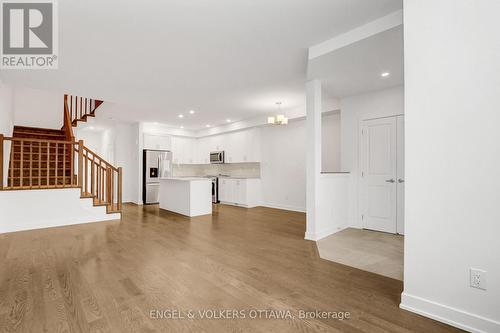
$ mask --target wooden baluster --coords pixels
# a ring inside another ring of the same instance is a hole
[[[59,143],[56,142],[55,145],[55,154],[56,152],[55,159],[55,187],[57,187],[58,177],[58,157]]]
[[[96,187],[97,185],[97,198],[100,200],[102,194],[101,191],[101,172],[100,165],[98,164],[96,164],[97,180]]]
[[[10,187],[14,187],[14,149],[15,141],[13,140],[11,140],[11,145],[10,164]]]
[[[102,201],[105,201],[106,196],[105,189],[105,179],[106,179],[105,175],[105,171],[104,167],[101,166],[101,175],[102,173],[101,180],[101,189]]]
[[[83,103],[83,99],[81,96],[80,98],[80,120],[83,116],[83,105],[82,101]]]
[[[23,155],[24,145],[24,141],[21,141],[20,144],[20,186],[23,187],[24,185],[23,176],[24,178],[23,161]]]
[[[99,200],[102,201],[104,195],[102,185],[103,181],[102,168],[99,161],[99,191],[100,195]]]
[[[87,102],[88,98],[85,98],[85,113],[87,114],[88,113]]]
[[[109,198],[108,198],[110,205],[111,203],[111,208],[113,208],[114,196],[114,176],[113,171],[110,166],[109,168],[108,166],[108,174],[109,194]]]
[[[110,204],[112,196],[111,193],[111,182],[110,178],[111,171],[109,167],[107,167],[106,172],[106,194],[107,192],[106,203],[109,204]]]
[[[3,149],[4,141],[4,135],[2,134],[0,134],[0,190],[4,188],[4,182],[3,178],[4,160],[3,154],[4,148]]]
[[[64,143],[63,146],[63,187],[66,187],[66,143]]]
[[[75,185],[74,182],[74,142],[71,142],[70,145],[70,175],[71,179],[70,183],[72,187],[73,186]]]
[[[42,147],[42,143],[40,140],[38,147],[38,153],[39,151],[38,158],[38,188],[42,187],[41,186],[41,165]]]
[[[95,157],[92,153],[91,170],[91,193],[92,195],[96,195],[95,190],[95,170],[94,172],[95,166]]]
[[[85,159],[85,173],[86,177],[85,184],[85,192],[87,195],[88,191],[88,162],[89,158],[88,154],[89,154],[87,149]]]
[[[29,163],[29,184],[30,190],[32,187],[32,166],[33,146],[33,142],[30,142],[30,146]]]
[[[71,117],[70,121],[72,122],[73,120],[73,96],[70,96],[70,111]]]
[[[79,185],[81,189],[81,193],[83,196],[83,185],[82,187],[83,181],[83,140],[79,140],[78,143],[78,187]]]
[[[46,157],[47,163],[46,167],[47,171],[46,180],[47,181],[46,186],[48,188],[50,184],[50,144],[51,143],[47,142],[47,159]]]
[[[121,211],[122,207],[122,167],[118,167],[118,186],[117,193],[118,199],[117,197],[118,203],[118,210]]]

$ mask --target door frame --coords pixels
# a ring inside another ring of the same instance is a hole
[[[358,118],[357,129],[357,161],[358,159],[356,174],[356,212],[356,216],[355,221],[357,221],[357,225],[361,226],[361,228],[366,229],[366,222],[362,218],[363,211],[362,210],[362,183],[363,162],[362,152],[363,136],[362,132],[363,128],[363,121],[391,118],[393,117],[397,119],[397,117],[406,115],[403,113],[399,113],[399,114],[379,116],[373,115],[367,115],[363,117]],[[397,220],[395,225],[398,225]]]

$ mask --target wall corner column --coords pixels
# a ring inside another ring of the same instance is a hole
[[[307,207],[305,240],[318,240],[318,227],[319,187],[321,168],[321,124],[322,120],[321,116],[322,108],[322,88],[320,80],[312,80],[306,83],[306,140],[307,148],[306,179],[307,183],[306,190],[306,203]]]

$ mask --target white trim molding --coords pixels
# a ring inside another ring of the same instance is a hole
[[[450,325],[471,332],[483,333],[500,332],[500,322],[480,316],[455,308],[429,300],[403,292],[402,294],[400,308]]]
[[[339,229],[334,226],[333,226],[329,228],[315,233],[307,232],[306,231],[304,240],[318,241],[322,239],[332,235],[346,229],[346,227],[341,228]]]
[[[305,207],[294,206],[282,205],[269,203],[265,203],[259,206],[268,208],[277,209],[291,211],[303,213],[307,212]]]
[[[308,56],[310,60],[334,51],[341,48],[372,36],[399,26],[403,24],[403,10],[399,10],[361,26],[323,42],[310,47]]]

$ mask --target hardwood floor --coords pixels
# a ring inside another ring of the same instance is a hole
[[[459,330],[398,308],[402,286],[400,281],[320,259],[314,242],[304,240],[305,214],[265,208],[246,209],[219,205],[213,215],[189,219],[160,210],[155,206],[125,205],[122,220],[14,233],[0,235],[0,331],[15,332],[295,332],[455,332]],[[350,319],[298,319],[298,310],[350,311]],[[238,309],[247,318],[231,319],[201,319],[196,310]],[[252,310],[289,310],[295,319],[249,319]],[[151,319],[151,310],[179,310],[185,317],[191,309],[195,319]]]

